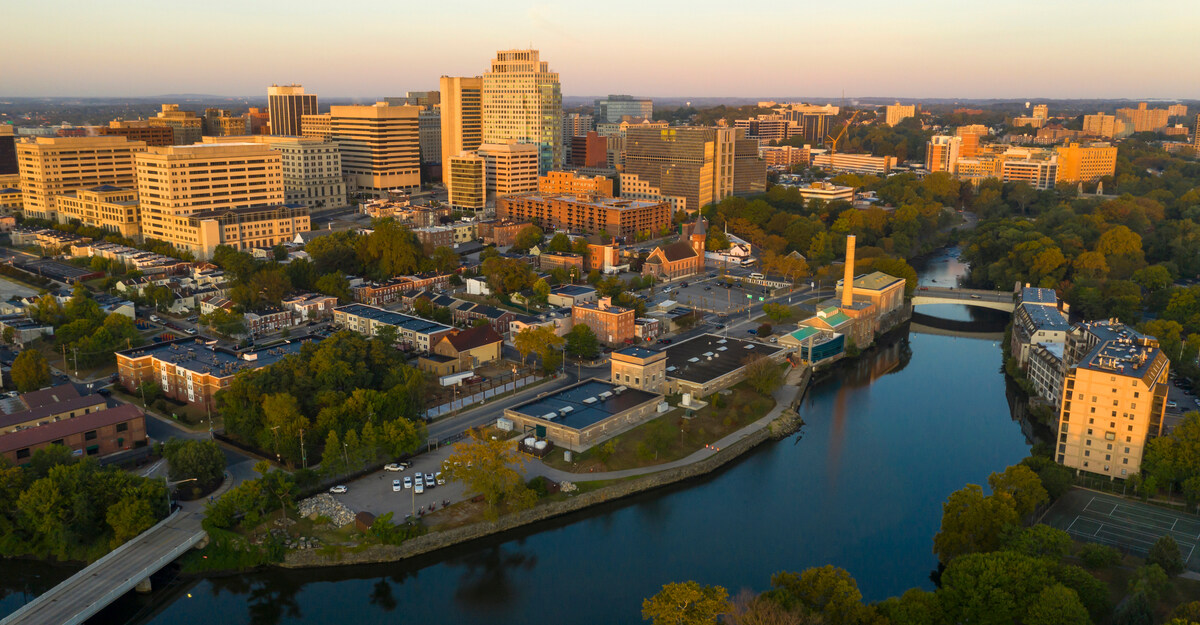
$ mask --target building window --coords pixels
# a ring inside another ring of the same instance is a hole
[[[85,437],[84,435],[85,440],[95,440],[97,437],[97,432],[94,430],[85,433]]]
[[[124,432],[128,430],[128,424],[127,422],[123,422],[116,425],[116,432]]]
[[[20,460],[21,459],[25,459],[30,457],[31,453],[29,448],[23,448],[17,450],[16,454],[16,458]]]

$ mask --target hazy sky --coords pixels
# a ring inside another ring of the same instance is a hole
[[[559,74],[564,95],[623,93],[666,96],[849,96],[1055,98],[1095,97],[1200,98],[1200,0],[761,0],[753,1],[605,0],[530,2],[515,0],[203,0],[199,2],[132,0],[13,0],[5,3],[3,33],[0,37],[0,96],[141,96],[174,93],[263,96],[269,83],[298,82],[319,95],[376,97],[437,88],[439,76],[482,74],[496,49],[535,47]]]

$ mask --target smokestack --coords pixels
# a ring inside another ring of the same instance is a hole
[[[841,304],[843,308],[850,307],[853,303],[853,290],[855,254],[855,247],[856,237],[848,234],[846,242],[846,255],[843,284],[843,290]]]

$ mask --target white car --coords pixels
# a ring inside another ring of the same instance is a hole
[[[436,483],[433,473],[427,473],[424,478],[424,482],[426,486],[431,487],[435,487]]]
[[[194,328],[186,328],[185,332],[190,335],[195,335],[198,331]]]
[[[393,492],[400,492],[403,488],[401,484],[401,481],[397,479],[392,481],[392,488]]]
[[[391,463],[384,466],[384,471],[395,472],[404,471],[404,466],[399,463]]]
[[[424,483],[423,476],[418,473],[415,477],[415,486],[419,488],[423,487]]]
[[[412,488],[412,478],[407,476],[403,478],[404,488],[407,489]]]
[[[414,490],[415,494],[421,494],[424,492],[424,488],[421,482],[418,481],[415,485]]]
[[[337,485],[330,488],[329,492],[333,494],[343,494],[348,492],[348,488],[344,485]]]
[[[439,485],[444,485],[445,483],[445,479],[442,473],[443,472],[438,472],[435,477],[436,477],[436,483]]]

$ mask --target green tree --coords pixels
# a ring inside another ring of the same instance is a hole
[[[949,563],[959,556],[966,554],[995,551],[1000,545],[1004,535],[1018,524],[1019,517],[1011,496],[1003,492],[997,492],[985,497],[980,486],[969,484],[964,488],[952,493],[944,505],[941,529],[934,539],[934,551],[942,563]]]
[[[567,343],[566,347],[567,351],[577,358],[588,359],[594,358],[599,352],[599,341],[593,330],[585,324],[580,323],[575,325],[566,335],[566,339]]]
[[[661,454],[669,450],[670,446],[675,439],[678,430],[662,417],[649,422],[644,426],[646,431],[643,441],[639,443],[638,452],[641,457],[648,460],[652,458],[656,461]]]
[[[774,303],[767,303],[763,305],[763,312],[771,319],[777,323],[782,323],[791,316],[792,312],[791,308],[787,305]]]
[[[1152,603],[1144,593],[1133,593],[1115,611],[1112,621],[1113,625],[1154,625],[1154,616]]]
[[[862,595],[853,577],[845,569],[827,565],[822,567],[809,568],[799,574],[791,572],[780,572],[771,577],[772,589],[766,592],[767,596],[789,609],[802,607],[822,616],[827,623],[856,624],[869,612],[862,602]]]
[[[502,506],[506,506],[512,511],[517,511],[533,506],[537,495],[525,485],[520,469],[525,463],[524,457],[518,453],[511,442],[502,440],[490,440],[477,430],[471,430],[469,440],[455,444],[446,464],[446,478],[461,482],[469,492],[482,495],[487,503],[485,517],[492,520],[498,518]]]
[[[113,533],[110,544],[110,548],[115,548],[140,534],[150,528],[157,522],[150,504],[145,498],[127,496],[119,499],[107,509],[106,520]]]
[[[264,447],[281,456],[284,460],[294,464],[300,460],[300,431],[309,427],[308,419],[301,414],[298,400],[288,392],[265,395],[262,400],[262,412],[265,418],[260,443]]]
[[[1011,497],[1019,516],[1024,517],[1032,513],[1037,506],[1048,501],[1049,497],[1036,473],[1026,466],[1020,465],[1014,465],[1006,468],[1003,473],[994,473],[989,476],[989,485],[994,492],[1005,492]]]
[[[763,356],[755,358],[748,358],[744,364],[745,368],[745,378],[747,382],[754,390],[763,395],[769,395],[775,392],[783,383],[783,375],[778,364]]]
[[[1121,561],[1122,557],[1120,552],[1116,549],[1110,546],[1097,543],[1087,543],[1080,550],[1078,555],[1086,567],[1092,569],[1104,569],[1115,565]]]
[[[60,444],[51,444],[35,451],[31,457],[29,467],[33,476],[38,479],[47,477],[52,469],[57,466],[70,465],[75,463],[80,459],[75,456],[70,448]]]
[[[972,623],[982,625],[1008,625],[1019,622],[1044,588],[1054,583],[1050,573],[1050,564],[1044,560],[1006,551],[987,553],[971,553],[952,559],[942,573],[938,595],[949,621],[953,623]]]
[[[892,597],[876,605],[878,612],[893,625],[948,625],[937,594],[916,588],[912,588],[899,597]]]
[[[22,392],[28,392],[40,389],[48,385],[51,379],[50,369],[45,357],[39,350],[27,349],[20,352],[13,362],[11,370],[11,377],[18,390]]]
[[[1024,618],[1021,622],[1025,625],[1091,625],[1092,621],[1087,611],[1082,604],[1074,591],[1061,584],[1054,584],[1042,590],[1030,605]]]
[[[437,273],[442,274],[446,274],[454,271],[460,267],[460,260],[459,255],[450,248],[443,246],[439,246],[433,250],[431,257],[432,266]]]
[[[163,455],[169,463],[171,481],[178,481],[188,479],[196,479],[201,490],[206,491],[216,488],[223,480],[225,464],[224,456],[216,441],[172,438],[166,442],[163,448]]]
[[[1171,589],[1170,578],[1165,570],[1157,564],[1151,563],[1138,568],[1130,581],[1129,590],[1131,594],[1144,594],[1152,605],[1156,603]]]
[[[530,225],[521,229],[514,238],[513,248],[516,250],[527,250],[541,243],[545,234],[542,229],[534,225]]]
[[[1064,531],[1042,524],[1038,524],[1013,532],[1004,542],[1005,549],[1036,557],[1045,557],[1055,560],[1059,560],[1070,553],[1073,546],[1073,542],[1069,534]]]
[[[673,583],[665,584],[660,592],[644,600],[642,606],[642,617],[656,625],[715,625],[721,615],[729,610],[728,592],[722,586],[703,586],[693,580],[682,583]]]
[[[1147,564],[1155,564],[1159,566],[1170,576],[1174,576],[1183,572],[1185,568],[1183,559],[1177,542],[1169,535],[1163,535],[1151,546],[1146,559]]]

